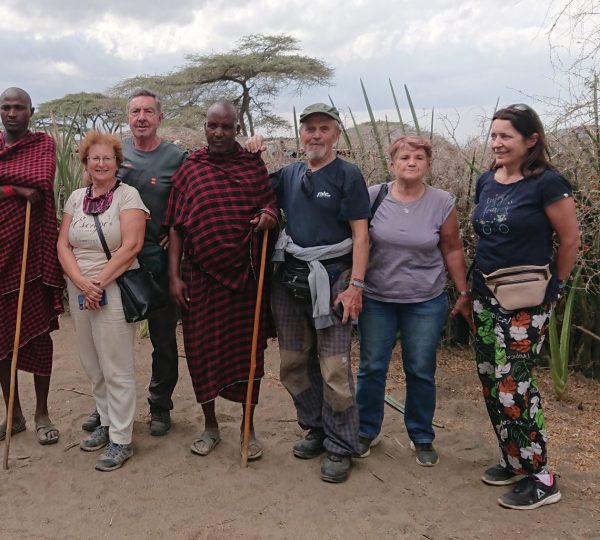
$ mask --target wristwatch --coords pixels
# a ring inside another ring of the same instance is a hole
[[[469,291],[458,291],[458,296],[465,297],[470,295]]]
[[[350,284],[360,289],[365,289],[365,282],[356,278],[353,278],[350,280]]]

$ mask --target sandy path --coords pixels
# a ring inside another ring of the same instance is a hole
[[[54,334],[56,356],[51,396],[51,414],[61,431],[61,440],[54,447],[43,447],[35,443],[31,376],[20,374],[22,399],[28,418],[28,430],[12,439],[10,471],[0,471],[0,539],[54,539],[107,538],[156,539],[309,538],[486,539],[492,535],[535,538],[585,539],[600,538],[600,464],[580,473],[563,450],[560,466],[563,502],[532,512],[505,511],[494,502],[503,488],[485,487],[478,478],[484,468],[494,463],[496,453],[467,352],[452,361],[469,364],[469,370],[440,369],[438,418],[446,422],[446,429],[438,429],[436,445],[442,462],[435,468],[418,467],[410,450],[401,415],[387,407],[383,441],[366,460],[356,460],[348,483],[334,486],[319,480],[319,460],[304,461],[293,458],[290,446],[301,434],[291,400],[277,379],[278,359],[276,341],[268,349],[267,371],[256,419],[257,431],[266,451],[263,459],[241,470],[239,448],[240,406],[220,399],[217,404],[223,439],[213,454],[205,458],[192,455],[188,447],[202,425],[200,407],[195,403],[184,358],[180,364],[180,381],[175,392],[174,427],[165,438],[150,437],[147,424],[146,386],[149,378],[149,339],[138,340],[138,412],[134,432],[135,455],[121,470],[103,474],[92,469],[97,455],[85,453],[73,446],[83,435],[79,424],[93,407],[88,382],[78,362],[71,322],[65,316],[59,332]],[[401,397],[401,384],[393,376],[389,386],[397,397]]]

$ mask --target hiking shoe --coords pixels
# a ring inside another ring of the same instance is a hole
[[[519,510],[528,510],[537,508],[541,506],[555,503],[561,500],[561,494],[558,488],[556,476],[552,475],[553,482],[551,486],[548,486],[542,482],[534,475],[526,477],[519,481],[511,491],[499,497],[498,502],[503,507]]]
[[[325,436],[323,429],[314,428],[309,430],[309,431],[305,438],[298,441],[293,445],[293,455],[301,459],[312,459],[317,457],[324,451],[323,444]]]
[[[82,429],[88,432],[92,433],[95,429],[101,425],[100,416],[97,410],[94,410],[86,419],[82,424]]]
[[[514,484],[525,477],[522,475],[518,475],[509,468],[501,465],[497,465],[486,470],[480,479],[486,484],[494,486],[501,486]]]
[[[347,480],[352,463],[351,456],[344,456],[328,452],[326,458],[323,460],[321,468],[320,478],[324,481],[332,483],[341,483]]]
[[[370,449],[378,445],[381,439],[379,435],[375,436],[377,437],[371,438],[359,436],[359,454],[354,457],[362,458],[367,458],[370,454]]]
[[[411,440],[410,445],[411,450],[416,451],[416,461],[419,465],[429,467],[437,465],[439,461],[438,455],[432,444],[433,443],[415,443]]]
[[[111,441],[106,449],[99,457],[94,468],[101,471],[111,471],[120,468],[133,454],[133,449],[132,444],[118,444]]]
[[[80,442],[80,449],[89,452],[98,450],[106,446],[109,442],[109,426],[98,426],[88,437]]]
[[[171,426],[170,411],[163,409],[151,409],[150,434],[153,436],[163,436],[170,430]]]

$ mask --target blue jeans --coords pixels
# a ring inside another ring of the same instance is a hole
[[[380,433],[384,415],[384,403],[386,379],[391,355],[399,332],[401,341],[403,365],[406,378],[405,425],[410,439],[416,443],[428,443],[433,441],[435,435],[432,425],[436,402],[435,372],[436,368],[436,349],[448,312],[448,300],[445,292],[434,299],[417,303],[395,303],[383,302],[365,297],[363,303],[363,309],[359,319],[360,345],[360,363],[358,372],[356,397],[360,421],[359,435],[372,440]]]

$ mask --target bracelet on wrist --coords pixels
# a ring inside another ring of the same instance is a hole
[[[566,284],[566,281],[564,280],[558,280],[558,287],[561,291],[565,288]]]
[[[16,192],[13,186],[11,185],[7,185],[2,187],[3,193],[6,198],[16,196]]]
[[[350,281],[350,284],[360,289],[365,289],[365,282],[362,280],[356,278],[352,278]]]
[[[459,297],[465,297],[470,296],[470,292],[468,290],[466,291],[457,291]]]

